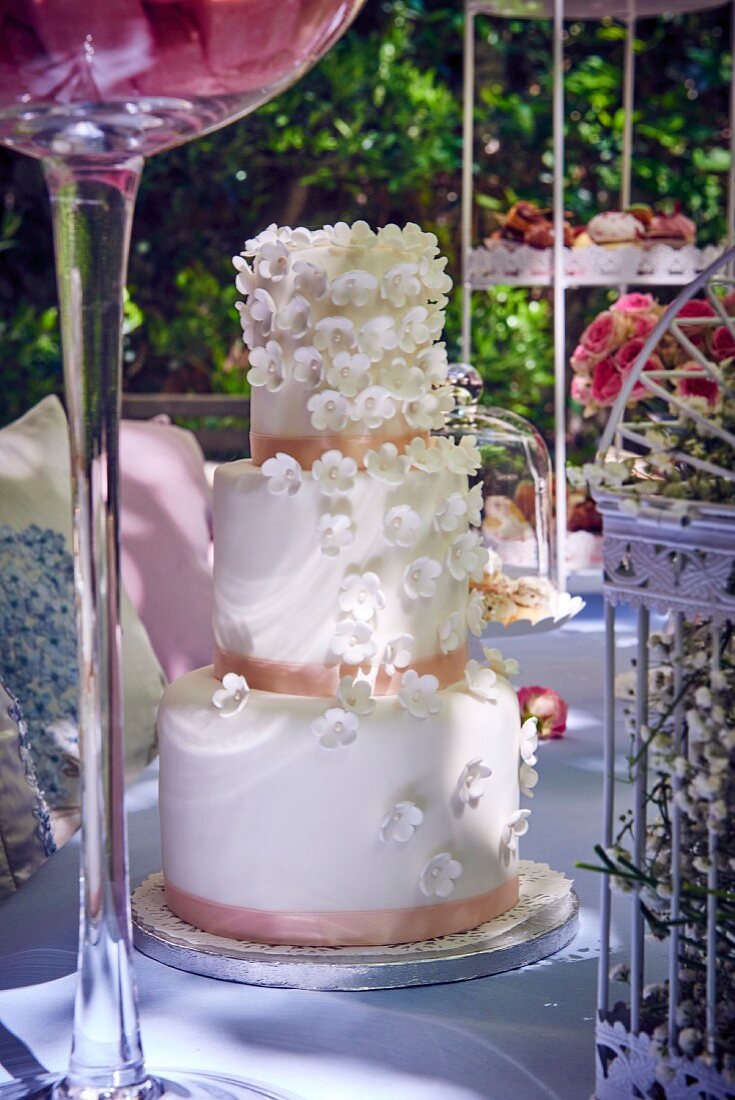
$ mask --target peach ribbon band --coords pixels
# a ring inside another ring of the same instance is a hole
[[[269,458],[273,457],[279,452],[285,453],[297,460],[303,469],[310,469],[313,463],[329,450],[337,448],[344,456],[354,458],[360,467],[364,467],[364,458],[367,451],[376,449],[384,443],[391,442],[402,454],[414,439],[419,438],[429,443],[431,438],[427,432],[414,432],[409,435],[397,436],[382,436],[378,434],[351,436],[336,434],[332,435],[287,437],[283,436],[272,436],[251,432],[249,437],[252,463],[256,466],[260,466]]]
[[[277,945],[318,946],[378,946],[421,941],[472,929],[495,918],[515,906],[519,895],[519,879],[515,877],[490,892],[467,899],[393,910],[330,912],[275,912],[234,906],[210,901],[184,891],[165,881],[165,902],[177,917],[204,931],[229,938]]]
[[[397,695],[405,669],[396,669],[392,675],[382,666],[359,666],[344,664],[304,664],[268,660],[230,652],[216,647],[214,655],[214,676],[220,680],[229,672],[244,676],[250,688],[280,694],[327,698],[336,694],[341,678],[347,675],[356,676],[360,671],[370,679],[375,674],[374,695]],[[463,680],[468,648],[464,645],[449,654],[440,653],[412,661],[409,667],[421,675],[429,674],[437,677],[440,689]]]

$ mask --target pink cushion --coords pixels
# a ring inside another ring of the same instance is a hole
[[[170,425],[164,417],[148,421],[122,421],[120,436],[121,493],[120,523],[122,580],[144,625],[167,678],[171,680],[188,671],[211,663],[213,650],[210,491],[204,473],[204,456],[192,432]]]

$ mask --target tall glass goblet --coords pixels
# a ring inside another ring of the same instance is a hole
[[[41,160],[51,199],[72,465],[73,545],[79,666],[79,723],[82,817],[78,977],[70,1064],[66,1076],[15,1082],[0,1089],[0,1100],[37,1094],[80,1100],[150,1100],[171,1090],[179,1096],[276,1095],[265,1088],[199,1074],[160,1077],[146,1069],[140,1038],[137,1001],[131,962],[131,930],[124,807],[119,604],[118,471],[122,307],[133,208],[144,157],[182,143],[252,111],[299,78],[332,45],[349,24],[363,0],[0,0],[0,143]]]

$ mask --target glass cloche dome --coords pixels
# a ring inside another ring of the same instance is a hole
[[[483,503],[480,533],[490,558],[482,581],[471,583],[483,593],[487,626],[483,634],[492,634],[511,627],[516,634],[535,627],[552,628],[576,613],[584,603],[559,592],[553,546],[552,501],[552,471],[549,452],[539,431],[527,420],[505,409],[480,405],[484,382],[478,371],[466,363],[450,365],[447,381],[454,389],[455,405],[440,433],[458,439],[465,435],[474,435],[482,457],[482,465],[472,482],[482,484]]]

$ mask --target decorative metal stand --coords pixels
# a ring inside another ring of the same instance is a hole
[[[565,947],[576,934],[578,923],[578,902],[570,880],[542,864],[520,861],[521,893],[517,906],[495,920],[468,932],[410,944],[360,948],[275,946],[243,942],[202,932],[173,915],[164,902],[162,874],[151,875],[134,893],[132,901],[135,946],[145,954],[175,968],[225,980],[263,986],[317,990],[356,990],[394,988],[459,981],[508,971],[543,959]]]
[[[707,271],[678,297],[648,338],[614,408],[598,454],[598,473],[606,486],[593,492],[602,515],[606,636],[604,810],[601,860],[601,948],[598,991],[596,1098],[602,1100],[635,1096],[672,1100],[724,1100],[735,1096],[735,1051],[732,1044],[735,995],[734,725],[728,693],[733,692],[735,607],[735,503],[707,503],[691,493],[701,489],[716,500],[733,499],[735,438],[727,429],[735,402],[732,360],[715,363],[691,341],[705,330],[675,314],[701,288],[716,314],[706,323],[733,337],[735,322],[722,307],[733,280]],[[637,608],[636,686],[630,713],[629,775],[633,809],[621,816],[616,805],[615,760],[615,609],[622,603]],[[616,885],[631,899],[629,963],[611,974],[611,890]],[[642,370],[664,333],[692,352],[685,370]],[[665,980],[648,984],[655,969],[646,946],[646,931],[665,944]],[[610,1004],[612,980],[629,980],[629,1004]],[[687,403],[681,383],[693,378],[711,387]],[[651,612],[666,614],[665,625],[652,632]],[[721,261],[723,267],[733,261],[732,249]],[[630,405],[634,385],[641,396]],[[630,476],[617,473],[627,463]]]

